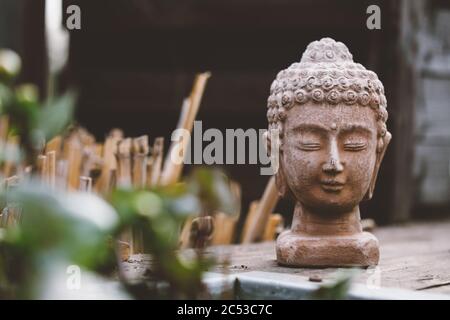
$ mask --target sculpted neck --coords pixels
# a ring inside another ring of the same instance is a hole
[[[319,236],[334,235],[332,236],[341,235],[350,235],[362,232],[362,228],[360,220],[360,215],[359,206],[354,207],[351,211],[337,215],[331,215],[329,216],[312,212],[309,208],[304,207],[300,202],[297,202],[295,208],[293,217],[292,228],[293,232]]]

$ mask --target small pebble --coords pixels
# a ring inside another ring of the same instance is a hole
[[[313,275],[309,277],[309,281],[314,282],[322,282],[322,278],[321,277],[316,275]]]

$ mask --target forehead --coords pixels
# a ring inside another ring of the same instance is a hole
[[[377,128],[376,124],[375,113],[369,106],[348,105],[342,104],[335,105],[321,104],[312,104],[295,105],[288,111],[284,126],[286,131],[292,130],[303,124],[315,124],[329,128],[335,125],[339,129],[351,125],[355,125],[359,127],[363,127],[375,133]]]

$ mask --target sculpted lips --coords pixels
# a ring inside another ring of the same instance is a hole
[[[345,183],[338,180],[332,179],[323,179],[325,180],[321,180],[321,186],[325,191],[336,192],[337,192],[343,189]]]

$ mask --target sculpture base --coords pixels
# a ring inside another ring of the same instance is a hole
[[[284,232],[278,237],[276,245],[277,259],[278,264],[285,266],[300,267],[365,267],[377,265],[379,260],[379,246],[377,238],[369,232],[361,232],[353,235],[339,236],[312,236],[293,232],[289,230]]]

